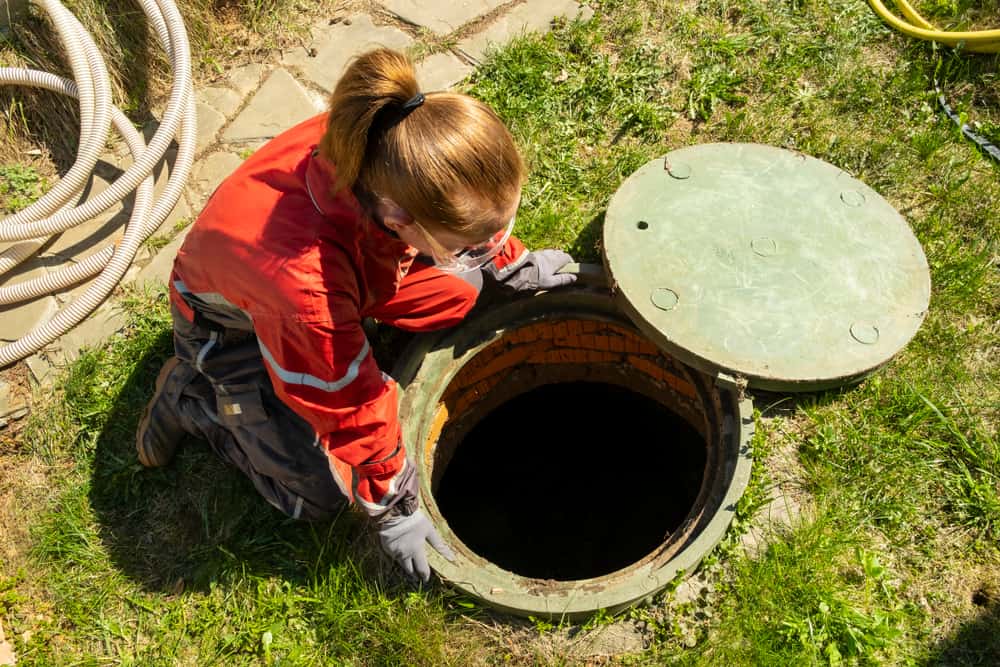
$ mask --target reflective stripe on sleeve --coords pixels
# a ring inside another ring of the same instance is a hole
[[[277,377],[286,384],[303,385],[329,392],[335,392],[345,388],[358,377],[360,366],[368,353],[370,347],[366,338],[360,351],[341,378],[329,382],[308,373],[291,371],[282,367],[275,359],[271,353],[258,337],[258,343],[265,361],[269,364]]]
[[[352,482],[355,500],[363,507],[368,510],[374,512],[379,512],[387,507],[387,506],[394,498],[398,492],[396,482],[403,474],[407,470],[408,460],[404,458],[403,463],[398,472],[390,479],[388,489],[379,502],[373,503],[361,497],[358,493],[358,483],[359,479],[356,471],[352,471]]]

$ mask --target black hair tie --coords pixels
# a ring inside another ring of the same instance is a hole
[[[402,110],[405,116],[407,115],[415,109],[423,104],[425,100],[425,95],[419,92],[402,105]]]

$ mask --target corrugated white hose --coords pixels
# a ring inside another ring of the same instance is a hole
[[[73,16],[56,0],[36,0],[50,16],[68,55],[74,79],[78,82],[81,117],[81,138],[76,160],[65,176],[44,196],[25,209],[5,219],[4,226],[37,220],[53,213],[82,189],[90,175],[104,146],[110,126],[111,90],[107,71],[100,53],[90,36]],[[23,70],[10,68],[10,74],[0,79],[4,83],[22,83],[29,86],[36,86],[35,78]]]
[[[82,222],[107,209],[129,194],[152,170],[163,155],[177,132],[182,112],[185,108],[184,99],[190,89],[190,61],[189,48],[179,14],[170,0],[139,0],[155,28],[161,28],[168,31],[168,35],[161,36],[164,46],[171,54],[173,63],[174,83],[161,124],[141,157],[107,189],[91,200],[73,209],[61,211],[44,220],[19,226],[17,237],[0,223],[0,241],[27,239],[63,231]],[[183,52],[175,42],[177,38],[174,33],[178,28],[170,23],[170,17],[165,10],[163,16],[167,23],[157,22],[154,17],[157,5],[169,6],[178,24],[183,41]],[[186,137],[179,135],[178,142],[183,141]],[[44,0],[51,3],[57,0]]]
[[[109,246],[59,271],[13,285],[0,287],[0,304],[10,304],[58,291],[100,273],[109,263],[114,253],[114,246]],[[153,178],[149,175],[138,188],[128,227],[145,224],[153,194]],[[135,159],[145,150],[145,143],[126,116],[116,108],[112,108],[112,117],[116,128],[125,140]],[[28,70],[36,86],[72,96],[76,95],[76,87],[73,81],[43,72]]]
[[[128,144],[135,159],[131,167],[100,195],[80,206],[69,207],[57,197],[51,197],[41,207],[36,205],[35,218],[12,216],[0,223],[0,240],[28,240],[27,249],[35,244],[34,239],[63,231],[100,213],[130,194],[138,185],[132,215],[120,243],[93,254],[76,265],[50,275],[3,289],[0,300],[33,298],[69,286],[100,270],[100,275],[86,290],[47,322],[37,327],[17,341],[0,348],[0,368],[36,352],[79,323],[108,296],[126,273],[143,241],[158,228],[179,199],[193,163],[195,144],[195,105],[191,81],[189,44],[180,14],[171,0],[139,0],[162,46],[169,53],[174,76],[170,97],[160,126],[147,147],[121,111],[109,106],[111,119]],[[72,16],[55,0],[37,0],[52,16],[76,25],[60,31],[68,52],[81,49],[89,54],[87,71],[71,58],[76,83],[39,72],[0,67],[0,82],[40,86],[80,97],[81,121],[91,118],[91,124],[82,132],[78,162],[89,163],[91,143],[97,141],[99,153],[108,131],[93,127],[102,116],[98,108],[88,109],[92,99],[100,100],[101,93],[92,93],[94,85],[101,86],[102,74],[93,75],[95,62],[103,69],[103,61],[93,43]],[[164,190],[147,214],[152,194],[152,172],[176,135],[178,142],[177,158]],[[27,252],[14,246],[7,261]],[[84,181],[96,161],[87,170]]]
[[[51,8],[43,5],[49,12],[63,44],[73,40],[82,40],[86,48],[67,50],[74,79],[82,82],[82,92],[79,96],[81,123],[81,136],[76,159],[71,169],[49,192],[24,210],[6,219],[4,223],[13,224],[45,216],[61,208],[69,207],[73,198],[85,184],[97,161],[108,131],[111,93],[106,70],[96,47],[74,17],[60,6]],[[0,254],[0,277],[30,257],[47,241],[43,238],[17,244]],[[33,72],[4,67],[0,72],[0,83],[21,83],[34,86]]]

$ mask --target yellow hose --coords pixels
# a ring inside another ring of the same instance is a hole
[[[1000,53],[1000,30],[989,30],[965,32],[952,32],[939,30],[926,20],[905,0],[893,0],[906,19],[900,18],[887,9],[881,0],[868,0],[872,7],[886,23],[907,35],[921,39],[933,41],[953,47],[960,46],[966,51],[978,53]]]

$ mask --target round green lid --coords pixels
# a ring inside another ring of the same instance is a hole
[[[755,144],[708,144],[679,149],[642,167],[626,180],[610,201],[604,229],[605,266],[620,304],[642,330],[666,351],[706,372],[746,379],[750,386],[778,391],[809,391],[832,387],[860,378],[888,361],[915,335],[926,313],[930,294],[929,269],[922,249],[903,217],[875,191],[836,167],[796,152]]]

